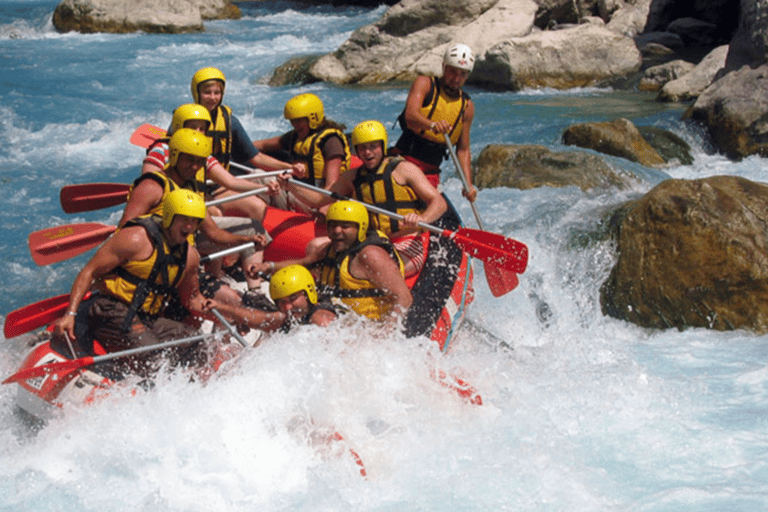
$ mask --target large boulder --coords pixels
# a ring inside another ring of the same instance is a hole
[[[482,150],[475,161],[473,181],[478,188],[509,187],[524,190],[546,186],[553,187],[577,186],[586,192],[595,189],[625,189],[639,182],[637,178],[618,172],[597,155],[576,151],[554,152],[544,146],[536,145],[508,145],[490,144]]]
[[[645,327],[670,328],[702,327],[719,330],[750,329],[760,333],[768,332],[768,192],[768,185],[732,176],[716,176],[697,180],[667,180],[658,185],[639,200],[620,210],[625,215],[618,225],[618,260],[600,291],[602,309],[605,314]]]
[[[730,43],[730,48],[725,67],[727,71],[739,69],[745,65],[756,67],[768,64],[768,0],[740,0],[740,15],[738,27]]]
[[[524,37],[510,38],[488,50],[476,64],[472,77],[474,81],[509,90],[549,87],[559,89],[605,85],[638,72],[643,58],[632,39],[595,24],[583,24],[568,29],[538,32]]]
[[[441,60],[446,47],[455,42],[462,42],[471,46],[479,57],[490,46],[511,37],[530,33],[537,4],[532,0],[457,0],[449,2],[444,0],[403,0],[391,8],[376,22],[358,29],[333,53],[324,56],[309,70],[315,79],[342,84],[358,83],[362,84],[414,79],[419,74],[440,74]]]
[[[583,123],[569,126],[563,133],[562,140],[567,145],[573,145],[594,150],[603,153],[623,158],[651,167],[659,167],[665,165],[666,161],[645,139],[637,128],[631,121],[622,118],[607,122]]]
[[[660,101],[671,102],[679,102],[688,101],[697,98],[712,82],[720,70],[723,69],[728,51],[728,45],[724,45],[716,48],[706,56],[701,62],[688,72],[679,77],[669,81],[663,85],[657,99]]]
[[[768,85],[768,64],[754,69],[745,66],[736,71],[732,71],[716,81],[701,94],[691,108],[685,113],[684,117],[698,121],[705,125],[715,145],[731,158],[738,159],[754,154],[768,156]]]
[[[437,75],[441,74],[441,56],[450,44],[462,42],[472,47],[476,55],[476,72],[470,76],[470,83],[508,89],[548,86],[566,88],[610,83],[637,70],[640,65],[640,56],[631,39],[642,27],[640,21],[647,12],[651,0],[624,2],[616,0],[445,0],[404,0],[389,9],[380,20],[357,30],[333,53],[324,56],[309,70],[314,79],[342,84],[364,84],[411,80],[420,74]],[[541,31],[536,24],[554,27],[559,29]],[[558,59],[551,64],[542,54]],[[518,50],[524,53],[510,56],[504,54]],[[512,65],[525,71],[518,75]],[[612,29],[607,29],[604,22],[608,22]]]
[[[106,32],[115,33],[126,33],[140,31],[151,33],[175,33],[200,32],[204,30],[203,19],[240,18],[240,10],[228,0],[133,0],[129,2],[122,0],[64,0],[56,7],[53,17],[53,26],[61,32],[76,31],[84,33]]]

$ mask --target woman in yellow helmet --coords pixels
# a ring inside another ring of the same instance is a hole
[[[207,134],[212,123],[210,114],[206,108],[198,104],[191,103],[179,106],[174,110],[171,125],[168,136],[155,140],[148,149],[142,164],[141,174],[162,171],[169,163],[170,154],[169,143],[171,134],[183,128],[190,128]],[[217,184],[217,195],[208,194],[207,200],[261,188],[263,184],[238,178],[227,171],[214,156],[210,154],[197,179],[202,185],[206,180],[210,180]],[[267,205],[264,199],[258,196],[251,196],[225,203],[213,208],[212,215],[239,216],[263,221]]]
[[[261,152],[253,145],[252,141],[238,119],[232,112],[231,108],[222,103],[225,90],[226,78],[220,70],[212,67],[207,67],[199,70],[193,75],[191,82],[191,91],[194,102],[202,105],[209,111],[212,124],[209,130],[209,134],[213,140],[213,156],[228,170],[234,174],[243,174],[241,170],[230,169],[229,163],[233,162],[271,171],[286,169],[292,169],[299,174],[304,174],[305,166],[297,164],[292,165]]]
[[[349,169],[351,155],[344,131],[346,127],[325,117],[323,103],[316,94],[306,93],[295,96],[287,102],[284,108],[284,117],[291,122],[293,130],[282,135],[267,139],[254,141],[253,145],[261,151],[273,152],[282,151],[288,154],[291,161],[304,163],[307,168],[307,176],[301,179],[310,184],[327,189],[338,179],[339,175]]]

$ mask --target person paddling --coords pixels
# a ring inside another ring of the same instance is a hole
[[[197,272],[201,256],[188,241],[207,216],[205,205],[200,195],[178,187],[164,196],[161,215],[144,215],[128,221],[104,243],[79,273],[73,284],[66,313],[54,323],[53,336],[60,340],[66,336],[71,340],[79,340],[81,349],[88,339],[99,341],[107,352],[115,352],[190,336],[194,332],[190,326],[164,316],[166,308],[176,294],[185,308],[198,316],[207,316],[207,311],[220,305],[216,300],[204,298],[200,293]],[[247,314],[258,315],[258,321],[250,325],[266,330],[278,328],[286,319],[282,312],[254,312]],[[129,360],[128,368],[144,376],[153,373],[160,361],[134,359]],[[171,362],[198,365],[203,351],[196,350],[191,353],[175,353]],[[76,332],[75,317],[86,327]],[[94,292],[88,300],[82,301],[89,288]]]
[[[170,152],[169,143],[171,134],[183,128],[190,128],[206,134],[212,125],[210,114],[206,108],[201,105],[190,103],[181,105],[174,110],[171,124],[171,128],[166,136],[155,140],[149,147],[142,163],[142,174],[154,171],[162,171],[167,166],[170,159]],[[198,177],[198,181],[204,182],[211,179],[215,184],[206,195],[206,200],[212,200],[233,195],[237,192],[245,192],[259,188],[263,186],[254,182],[238,178],[229,173],[214,156],[210,154]],[[226,216],[240,216],[263,221],[267,206],[266,202],[258,194],[224,203],[215,207],[218,211],[213,215]]]
[[[447,202],[417,166],[400,157],[387,157],[386,152],[388,139],[386,129],[379,121],[370,120],[357,124],[352,133],[352,142],[358,157],[363,161],[361,166],[343,174],[331,187],[331,191],[343,196],[348,196],[404,216],[401,222],[379,214],[371,215],[371,224],[395,242],[397,249],[404,258],[407,276],[417,273],[424,264],[422,239],[416,225],[420,222],[433,223],[447,211]],[[283,179],[289,190],[300,199],[315,207],[330,204],[335,199],[307,189]]]
[[[268,155],[260,151],[253,145],[252,141],[236,116],[232,113],[232,109],[222,103],[225,90],[226,80],[224,75],[219,69],[212,67],[207,67],[199,70],[193,75],[191,82],[191,91],[194,102],[203,105],[210,113],[212,124],[209,134],[213,139],[213,156],[228,170],[234,174],[243,174],[240,170],[233,171],[229,164],[233,162],[244,165],[249,165],[255,168],[271,170],[293,169],[301,174],[307,170],[303,164],[289,164]]]
[[[327,298],[319,297],[315,280],[310,271],[302,265],[293,264],[285,267],[274,273],[270,279],[269,293],[278,310],[283,312],[287,315],[286,323],[281,327],[286,333],[292,325],[310,325],[327,326],[342,313],[343,308],[332,304]]]
[[[179,187],[189,189],[203,197],[202,183],[198,179],[198,171],[204,166],[211,151],[211,138],[191,128],[181,128],[171,136],[169,143],[170,155],[168,164],[163,171],[153,171],[142,174],[132,185],[124,212],[118,226],[122,226],[130,219],[149,213],[162,213],[163,196]],[[248,270],[261,261],[263,254],[259,249],[263,249],[268,240],[261,225],[257,221],[241,217],[212,217],[209,213],[201,224],[201,250],[211,252],[221,247],[229,247],[254,242],[254,248],[242,252],[243,269],[249,280],[249,288],[257,289],[261,280]]]
[[[291,124],[294,129],[282,135],[266,139],[254,141],[253,145],[261,151],[273,153],[282,152],[286,154],[291,162],[303,163],[307,169],[307,175],[300,180],[318,187],[329,189],[342,173],[346,172],[350,167],[351,153],[344,131],[346,127],[329,119],[325,115],[324,106],[320,98],[314,94],[304,93],[291,98],[284,106],[284,116]],[[285,200],[287,209],[305,209],[303,204],[289,199]]]
[[[393,152],[402,155],[408,160],[419,166],[436,188],[440,181],[440,166],[442,161],[449,157],[445,141],[446,134],[456,148],[456,152],[468,185],[468,190],[462,190],[463,195],[470,201],[475,202],[477,191],[473,184],[471,164],[470,139],[470,131],[474,116],[474,104],[469,96],[462,88],[474,67],[475,57],[471,49],[465,44],[453,44],[447,48],[443,58],[443,74],[439,77],[417,76],[409,91],[405,108],[398,118],[403,132],[395,145]]]

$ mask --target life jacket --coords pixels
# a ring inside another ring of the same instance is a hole
[[[363,166],[358,168],[353,183],[355,198],[361,201],[404,216],[409,213],[421,213],[426,209],[426,205],[410,187],[398,184],[392,177],[392,172],[404,159],[400,157],[385,157],[376,171],[372,172]],[[370,214],[372,226],[388,235],[399,231],[399,221],[382,214]]]
[[[163,198],[169,193],[179,188],[179,186],[163,172],[155,171],[151,171],[141,174],[133,183],[129,191],[128,200],[130,200],[130,195],[137,186],[145,180],[152,180],[159,184],[163,189]],[[182,188],[191,190],[200,195],[204,200],[204,189],[205,183],[200,181],[199,172],[194,181],[187,181]],[[163,216],[163,199],[147,213],[153,215]],[[194,234],[190,234],[188,240],[190,244],[194,245]]]
[[[127,332],[135,316],[139,315],[142,320],[155,318],[161,314],[171,297],[183,274],[187,259],[189,245],[186,241],[171,249],[164,237],[160,225],[163,219],[156,215],[145,215],[127,222],[125,227],[138,225],[144,228],[148,235],[154,249],[153,253],[148,259],[141,261],[130,261],[116,268],[98,281],[97,287],[101,293],[108,294],[130,305],[122,327],[124,332]]]
[[[424,99],[419,113],[431,120],[436,121],[446,120],[451,126],[449,133],[451,142],[455,145],[460,138],[463,128],[464,114],[470,97],[463,89],[459,97],[454,97],[447,94],[436,78],[432,77],[430,90]],[[421,131],[417,133],[408,128],[405,118],[405,109],[397,119],[403,131],[395,146],[401,153],[416,158],[436,168],[425,171],[425,174],[438,173],[440,164],[448,155],[443,134],[437,134],[429,130]]]
[[[225,169],[229,170],[229,164],[231,160],[232,142],[232,135],[231,120],[232,112],[231,108],[225,105],[219,105],[216,110],[212,115],[213,123],[206,134],[213,139],[213,150],[212,154],[222,165]]]
[[[385,291],[378,288],[368,280],[356,278],[349,273],[349,261],[365,247],[369,245],[376,245],[384,248],[398,265],[400,272],[404,277],[404,265],[396,250],[384,233],[370,229],[364,242],[358,242],[341,254],[336,254],[335,250],[331,247],[323,260],[318,263],[320,267],[320,275],[318,293],[324,296],[340,299],[344,304],[357,313],[376,320],[380,319],[387,315],[392,308],[393,304],[392,299],[388,297]]]
[[[345,134],[337,128],[327,127],[310,134],[300,141],[295,132],[291,135],[289,153],[292,162],[301,162],[307,166],[308,174],[306,178],[296,178],[299,180],[318,187],[324,187],[326,179],[324,170],[325,162],[321,148],[330,137],[337,136],[342,142],[344,149],[344,156],[339,172],[342,173],[348,170],[350,166],[351,152]]]

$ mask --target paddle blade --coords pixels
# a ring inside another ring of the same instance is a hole
[[[467,228],[462,228],[453,233],[447,230],[442,234],[452,239],[461,249],[475,257],[517,274],[523,273],[527,267],[528,257],[528,249],[526,245],[518,241],[490,232]]]
[[[147,123],[140,126],[132,135],[130,139],[130,143],[140,147],[147,148],[156,140],[166,136],[166,131],[150,124]]]
[[[126,184],[108,183],[92,183],[88,184],[69,185],[62,188],[60,192],[60,200],[62,208],[65,213],[77,213],[102,209],[121,204],[126,202],[130,186]]]
[[[60,317],[66,309],[69,303],[69,294],[64,294],[59,296],[50,298],[18,309],[11,312],[7,315],[4,327],[4,337],[11,338],[21,335],[48,324]]]
[[[41,377],[49,374],[70,372],[93,364],[95,358],[91,357],[84,357],[78,359],[52,363],[33,367],[22,370],[10,376],[3,381],[2,384],[7,384]]]
[[[500,297],[513,290],[518,286],[519,282],[517,274],[511,271],[499,267],[486,261],[484,264],[485,275],[491,292],[494,297]]]
[[[105,240],[116,230],[116,226],[110,226],[98,223],[81,223],[55,227],[34,232],[29,235],[29,246],[32,257],[37,265],[42,266],[66,260],[81,254],[99,245]]]

